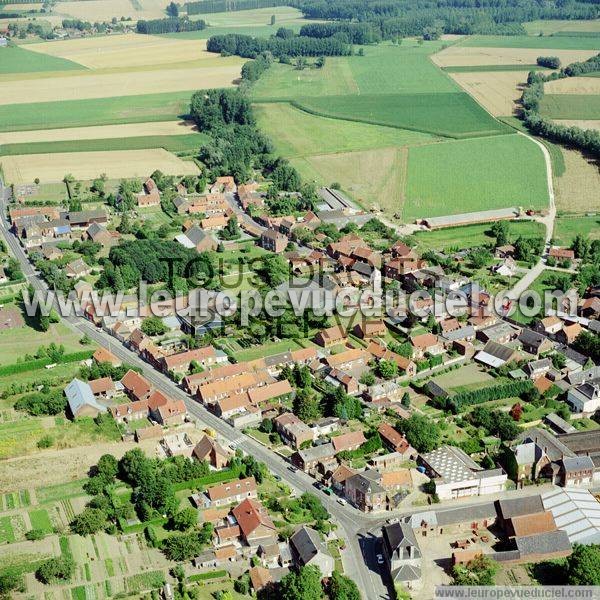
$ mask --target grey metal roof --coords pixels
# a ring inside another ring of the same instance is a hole
[[[451,226],[468,222],[474,222],[491,221],[499,219],[516,218],[519,214],[519,208],[511,208],[491,210],[449,215],[445,216],[426,218],[427,224],[431,227],[436,227]]]
[[[523,329],[517,339],[524,344],[538,347],[545,341],[549,339],[545,336],[539,333],[527,328]]]
[[[508,499],[501,499],[497,501],[498,504],[499,514],[505,519],[543,512],[545,511],[541,496],[539,495]]]
[[[560,551],[567,551],[571,549],[571,545],[568,534],[562,530],[555,530],[557,531],[546,532],[534,535],[519,537],[515,537],[515,543],[521,557],[531,555],[559,552]]]
[[[588,490],[576,488],[561,488],[542,494],[543,508],[552,512],[557,527],[567,532],[570,543],[596,544],[600,542],[600,504]]]
[[[392,579],[395,581],[413,581],[417,580],[421,578],[421,568],[417,566],[409,564],[405,564],[396,569],[391,572]]]
[[[335,455],[335,450],[332,442],[319,446],[308,448],[304,450],[300,450],[298,453],[302,459],[306,462],[331,457]]]
[[[544,417],[544,421],[548,423],[552,428],[556,430],[560,433],[576,433],[577,429],[566,421],[561,417],[554,413],[550,413]],[[596,437],[600,437],[597,434]]]
[[[397,522],[392,524],[386,525],[382,527],[382,535],[384,544],[386,545],[390,554],[400,547],[406,547],[410,546],[415,548],[415,554],[412,558],[420,558],[421,554],[417,539],[413,529],[408,523]]]
[[[558,439],[575,454],[591,454],[600,452],[600,436],[598,431],[591,430],[593,431],[581,431],[560,435]]]
[[[468,507],[462,507],[437,511],[436,513],[437,519],[437,524],[441,526],[467,522],[472,520],[475,521],[480,519],[495,518],[496,512],[494,503],[490,501]]]
[[[444,339],[450,341],[456,341],[466,339],[466,338],[475,336],[475,330],[473,326],[469,325],[452,331],[447,332],[441,336]]]
[[[75,378],[65,387],[64,392],[68,402],[72,415],[77,417],[77,414],[82,407],[87,405],[92,407],[101,412],[106,412],[106,407],[98,403],[89,385],[79,379]]]
[[[563,459],[562,463],[566,472],[580,471],[587,470],[591,470],[594,468],[594,464],[592,460],[589,456],[580,456],[576,457],[570,457]]]

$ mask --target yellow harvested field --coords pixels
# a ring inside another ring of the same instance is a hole
[[[36,177],[45,182],[57,182],[62,180],[65,174],[70,173],[77,179],[86,180],[92,179],[105,172],[109,179],[116,179],[132,177],[144,177],[158,169],[166,174],[175,175],[197,174],[199,170],[194,162],[184,161],[163,149],[150,149],[147,150],[82,152],[7,156],[0,158],[6,181],[13,184],[31,183]]]
[[[501,65],[518,64],[535,64],[538,56],[558,56],[564,65],[579,61],[583,61],[597,54],[597,51],[589,50],[530,49],[524,48],[496,48],[451,46],[432,56],[432,61],[441,67],[461,66]]]
[[[343,189],[366,208],[377,207],[390,215],[401,211],[404,201],[404,193],[408,153],[407,148],[385,148],[381,149],[342,153],[317,155],[291,160],[292,163],[306,179],[315,180],[325,185],[329,185],[333,182],[339,182]]]
[[[561,149],[563,154],[566,168],[565,173],[560,177],[555,179],[556,197],[556,206],[558,210],[574,213],[596,212],[600,210],[600,195],[598,191],[600,187],[600,170],[598,165],[578,151]]]
[[[562,120],[558,119],[553,121],[560,125],[571,127],[578,127],[582,129],[591,129],[600,130],[600,120]]]
[[[144,65],[174,64],[206,58],[215,58],[215,54],[206,51],[206,40],[183,40],[131,33],[130,34],[37,43],[28,45],[26,49],[41,53],[70,60],[92,69],[146,66]]]
[[[83,127],[78,127],[59,129],[52,129],[28,131],[0,132],[0,144],[9,144],[79,140],[104,139],[134,137],[142,136],[183,135],[196,131],[195,125],[188,121],[166,121],[162,122],[155,122]]]
[[[60,2],[56,9],[60,14],[92,22],[97,21],[109,21],[114,17],[120,18],[121,16],[130,17],[135,21],[140,20],[156,19],[166,17],[165,9],[170,0],[138,0],[134,3],[142,6],[142,10],[136,10],[132,1],[128,0],[88,0],[86,1],[74,1]]]
[[[12,81],[0,81],[0,104],[11,104],[36,101],[36,102],[72,100],[118,96],[131,96],[154,93],[182,91],[233,86],[240,75],[241,60],[233,64],[224,61],[224,66],[199,67],[172,69],[163,69],[155,71],[139,71],[98,74],[91,71],[83,71],[76,75],[69,75]]]
[[[522,94],[523,87],[526,82],[528,71],[497,71],[490,72],[448,73],[452,78],[467,92],[494,116],[510,116],[514,114],[516,105]]]
[[[550,94],[578,94],[583,95],[587,94],[596,95],[600,94],[600,78],[592,77],[570,77],[553,81],[544,84],[545,93]]]

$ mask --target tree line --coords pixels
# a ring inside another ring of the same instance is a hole
[[[283,37],[258,38],[240,34],[224,34],[210,37],[207,43],[207,50],[211,52],[237,55],[246,58],[254,58],[261,53],[269,52],[277,58],[286,57],[311,56],[341,56],[350,55],[352,50],[349,44],[337,37],[315,38],[303,36]]]
[[[552,141],[576,147],[591,154],[595,157],[600,157],[600,132],[595,130],[564,126],[544,117],[540,113],[540,107],[544,94],[544,83],[568,77],[576,76],[591,72],[600,71],[600,53],[586,61],[570,64],[559,72],[554,72],[548,75],[540,72],[530,72],[521,100],[524,109],[523,114],[523,122],[533,134],[546,138]]]
[[[281,6],[287,6],[291,2],[284,0],[202,0],[195,2],[186,2],[185,7],[188,15],[203,14],[222,12],[248,10]]]
[[[311,23],[302,26],[299,32],[299,36],[317,38],[329,38],[333,36],[339,36],[339,39],[344,39],[348,42],[354,44],[369,44],[381,41],[381,34],[380,30],[370,23],[331,22],[329,23]]]
[[[204,30],[206,26],[205,20],[198,20],[192,21],[187,17],[171,17],[167,18],[150,20],[139,20],[136,27],[137,33],[144,34],[158,34]]]

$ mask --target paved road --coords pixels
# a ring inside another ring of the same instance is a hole
[[[546,257],[550,248],[550,243],[552,238],[556,214],[555,195],[553,181],[552,165],[550,155],[544,144],[532,137],[521,132],[518,133],[527,138],[539,146],[543,153],[546,165],[546,169],[547,185],[549,197],[549,208],[548,213],[545,217],[541,217],[536,220],[544,225],[546,229],[545,242],[545,247],[542,255],[539,260],[516,284],[509,292],[509,296],[513,299],[518,299],[523,292],[531,287],[533,283],[546,267]]]
[[[156,388],[172,398],[181,399],[185,402],[188,412],[207,426],[213,429],[233,446],[238,447],[265,464],[272,474],[277,475],[299,493],[308,492],[316,494],[333,517],[340,530],[340,535],[347,541],[347,549],[341,552],[346,573],[355,580],[364,598],[370,598],[370,577],[362,558],[356,534],[357,524],[361,522],[361,513],[349,506],[341,506],[336,500],[313,487],[314,479],[300,471],[292,472],[283,458],[267,449],[254,440],[232,427],[194,400],[172,381],[145,362],[135,353],[131,351],[109,335],[81,317],[63,317],[64,322],[72,329],[82,334],[86,334],[97,343],[107,348],[124,362],[140,368],[145,376]],[[0,227],[13,255],[20,263],[25,277],[35,290],[42,292],[47,290],[47,284],[38,278],[23,249],[15,236],[9,231],[10,225],[6,216],[6,197],[0,180],[0,208],[1,212]]]

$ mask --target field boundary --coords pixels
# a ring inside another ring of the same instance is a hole
[[[353,122],[363,123],[380,126],[389,127],[400,130],[406,130],[424,133],[440,137],[459,140],[477,138],[494,137],[500,135],[512,134],[512,131],[490,130],[460,134],[421,127],[417,127],[409,125],[398,126],[381,120],[336,115],[325,111],[321,111],[304,105],[300,101],[280,98],[262,98],[259,100],[253,100],[252,104],[264,104],[287,103],[299,110],[315,116]],[[462,92],[467,94],[472,99],[474,98],[466,92]],[[490,115],[495,120],[499,123],[496,118]],[[486,110],[487,115],[491,114]]]

